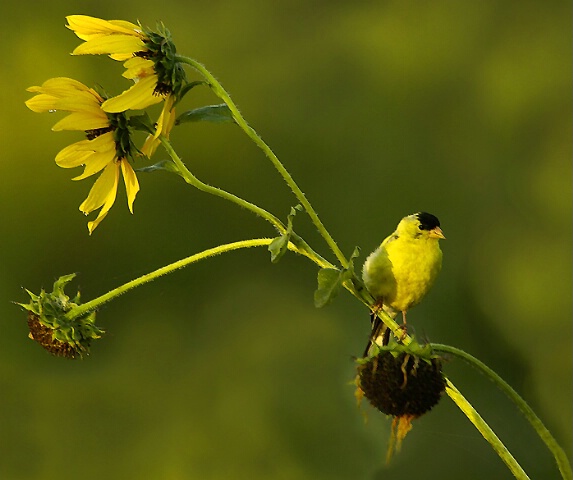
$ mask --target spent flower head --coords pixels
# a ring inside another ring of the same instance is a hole
[[[33,86],[26,90],[38,94],[27,101],[26,105],[34,112],[46,112],[65,111],[71,113],[55,124],[52,130],[77,130],[85,132],[87,139],[77,142],[62,149],[57,155],[55,160],[60,167],[69,168],[84,166],[84,172],[73,180],[81,180],[100,172],[101,174],[92,187],[86,199],[79,208],[86,215],[101,208],[96,219],[87,223],[90,235],[108,213],[115,201],[121,171],[126,188],[129,209],[133,214],[133,205],[139,186],[136,175],[129,161],[137,150],[132,142],[129,121],[124,113],[107,113],[101,108],[105,100],[104,95],[71,78],[60,77],[47,80],[40,86]]]
[[[358,373],[356,379],[356,397],[360,400],[365,396],[373,406],[383,413],[394,417],[390,444],[388,451],[388,461],[392,455],[394,449],[399,450],[402,441],[411,428],[411,422],[433,408],[439,401],[445,389],[446,383],[441,370],[441,360],[433,354],[429,346],[421,346],[413,340],[409,346],[396,345],[375,348],[373,353],[366,358],[358,360]]]
[[[69,358],[74,358],[88,354],[92,340],[100,338],[104,331],[95,325],[95,311],[78,318],[68,319],[65,315],[80,304],[80,296],[79,292],[73,300],[64,293],[65,286],[76,276],[72,274],[61,277],[54,283],[52,292],[48,293],[42,289],[38,296],[27,290],[31,298],[30,303],[26,304],[19,304],[28,311],[28,324],[30,331],[29,337],[37,342],[44,348],[52,354]]]

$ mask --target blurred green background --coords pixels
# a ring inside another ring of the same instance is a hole
[[[80,134],[49,132],[59,116],[34,114],[24,106],[25,88],[55,76],[68,76],[119,93],[128,83],[118,80],[122,66],[104,58],[69,56],[79,40],[64,27],[66,14],[83,14],[136,21],[152,26],[161,19],[172,32],[179,51],[204,62],[230,92],[247,119],[277,153],[302,188],[345,253],[360,245],[363,259],[405,215],[423,209],[439,216],[445,234],[443,271],[432,293],[408,317],[420,337],[461,347],[487,363],[521,392],[568,453],[572,448],[571,161],[571,7],[569,2],[501,1],[275,1],[53,2],[34,5],[16,3],[4,8],[2,69],[0,239],[0,478],[5,479],[405,479],[506,479],[512,475],[447,396],[431,413],[417,421],[391,465],[384,466],[390,421],[364,404],[367,424],[353,397],[354,356],[361,353],[369,331],[368,311],[346,293],[321,311],[313,307],[316,266],[291,254],[273,266],[264,248],[237,252],[198,264],[129,293],[100,310],[97,323],[109,332],[83,361],[54,358],[27,337],[26,315],[10,301],[27,301],[21,286],[37,292],[61,275],[75,272],[85,301],[144,273],[217,244],[274,233],[266,223],[222,200],[196,192],[172,174],[142,174],[134,216],[127,211],[123,188],[111,213],[90,238],[78,208],[93,182],[71,182],[76,173],[58,168],[53,160],[59,149],[82,138]],[[188,166],[199,178],[251,200],[284,218],[295,201],[263,155],[233,125],[189,124],[175,130],[172,141]],[[484,416],[532,478],[559,478],[551,456],[515,407],[484,377],[458,361],[449,361],[445,372]],[[332,258],[308,220],[299,214],[295,227],[317,250]],[[206,91],[186,99],[188,109],[217,100]]]

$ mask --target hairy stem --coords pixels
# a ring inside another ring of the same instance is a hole
[[[432,348],[435,352],[442,352],[457,356],[476,368],[484,374],[500,388],[521,411],[551,452],[555,459],[560,472],[563,479],[570,480],[573,478],[572,470],[566,454],[539,418],[523,398],[506,382],[495,372],[481,361],[464,351],[451,346],[440,344],[431,344]]]
[[[235,250],[261,246],[267,246],[274,240],[267,238],[260,238],[235,242],[215,247],[177,261],[126,283],[88,302],[82,304],[74,308],[67,313],[65,317],[69,320],[79,317],[97,309],[102,305],[127,292],[135,288],[150,282],[164,275],[168,274],[204,259]],[[305,255],[305,252],[300,252],[298,248],[293,244],[289,242],[288,247],[291,250]]]
[[[189,65],[199,72],[206,80],[213,91],[229,108],[236,123],[265,154],[290,188],[311,219],[313,223],[330,248],[337,258],[343,268],[348,268],[348,261],[332,237],[326,229],[312,206],[287,170],[272,150],[246,121],[229,95],[215,77],[200,63],[190,58],[178,55],[177,60],[181,62]]]

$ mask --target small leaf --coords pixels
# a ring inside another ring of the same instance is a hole
[[[189,111],[183,113],[177,118],[176,123],[177,124],[188,122],[208,121],[210,122],[219,123],[234,122],[232,114],[230,110],[226,104],[222,104],[218,105],[213,105],[202,107]]]
[[[176,104],[192,89],[196,86],[203,85],[207,85],[207,82],[203,81],[194,81],[186,84],[182,87],[178,96],[178,98],[175,104]]]
[[[174,173],[180,174],[180,173],[175,164],[170,160],[164,160],[152,165],[148,166],[139,168],[134,171],[148,173],[156,171],[168,171]]]
[[[271,262],[274,263],[278,263],[278,262],[286,252],[288,249],[288,244],[290,235],[286,234],[281,236],[277,237],[269,244],[268,249],[271,254]]]
[[[314,294],[314,303],[317,308],[320,308],[330,303],[339,293],[343,280],[341,271],[331,268],[324,268],[318,271],[318,287]]]
[[[129,126],[133,128],[134,130],[143,131],[151,134],[155,132],[154,124],[147,113],[143,113],[145,114],[131,116],[129,119]]]

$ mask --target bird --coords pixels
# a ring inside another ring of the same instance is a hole
[[[445,238],[437,217],[427,212],[418,212],[401,219],[395,231],[384,240],[378,248],[368,256],[363,266],[362,277],[364,285],[375,301],[372,317],[372,331],[364,353],[366,358],[371,346],[384,332],[383,346],[389,342],[389,331],[376,315],[382,308],[393,320],[401,311],[403,320],[403,327],[406,328],[406,312],[415,305],[419,304],[434,284],[442,266],[442,253],[438,241]]]

